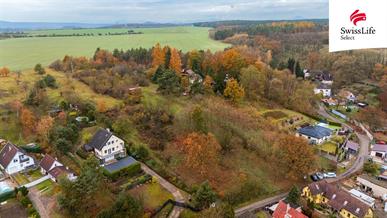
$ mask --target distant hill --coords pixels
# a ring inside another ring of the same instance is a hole
[[[183,24],[171,23],[162,23],[150,22],[147,22],[143,23],[134,23],[120,24],[116,24],[105,26],[105,28],[150,28],[165,27],[169,27],[180,26],[193,25],[191,24],[186,24],[188,23]]]
[[[108,25],[110,24],[99,24],[77,23],[62,23],[40,22],[16,22],[4,21],[0,21],[0,31],[4,32],[7,31],[20,31],[27,30],[48,29],[64,29],[85,28],[94,28],[103,27]]]
[[[229,20],[221,21],[201,22],[197,22],[193,24],[194,26],[205,27],[210,27],[229,26],[248,26],[262,24],[274,22],[289,21],[293,22],[300,21],[310,21],[321,24],[328,24],[328,19],[296,19],[292,20]]]

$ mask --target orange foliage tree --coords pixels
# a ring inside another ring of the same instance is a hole
[[[180,75],[182,69],[181,66],[182,65],[180,56],[178,51],[176,50],[178,49],[172,48],[171,50],[170,65],[170,69],[174,70],[178,76],[179,75]]]
[[[290,135],[283,135],[279,137],[276,143],[277,152],[275,152],[275,158],[281,166],[285,173],[287,178],[295,180],[302,178],[313,170],[315,166],[316,160],[312,147],[309,145],[305,139]]]
[[[20,121],[21,124],[23,129],[23,134],[26,136],[28,136],[34,132],[36,119],[34,115],[30,110],[26,108],[22,108],[21,110]]]
[[[218,163],[218,159],[221,148],[220,144],[216,140],[215,136],[210,133],[206,134],[199,133],[193,132],[184,137],[177,142],[180,151],[184,153],[186,157],[185,160],[185,165],[191,169],[198,172],[202,175],[206,175],[210,167],[212,167]]]
[[[0,70],[0,76],[5,77],[7,77],[9,75],[10,71],[7,67],[2,67]]]
[[[165,53],[163,49],[161,47],[159,43],[158,43],[153,47],[152,52],[152,66],[156,68],[160,66],[164,65],[165,59]]]
[[[48,142],[49,132],[52,127],[54,123],[54,119],[50,116],[43,116],[38,123],[36,129],[38,136],[39,134],[40,139],[43,143],[47,143]]]

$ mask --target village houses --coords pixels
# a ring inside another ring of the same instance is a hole
[[[30,156],[26,154],[23,150],[19,148],[15,145],[9,142],[3,147],[3,148],[0,152],[0,165],[3,170],[7,173],[9,174],[13,174],[22,171],[32,168],[35,166],[35,160]]]

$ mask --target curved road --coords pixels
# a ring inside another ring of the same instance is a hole
[[[369,153],[369,149],[370,139],[366,135],[355,132],[355,133],[359,139],[359,143],[360,147],[359,153],[353,165],[349,168],[344,173],[333,179],[326,180],[331,183],[336,182],[342,179],[346,178],[350,176],[356,172],[362,169],[364,162],[367,158]],[[273,204],[286,197],[288,193],[284,193],[259,201],[258,201],[248,205],[241,208],[236,209],[235,212],[236,217],[238,217],[245,213],[249,211],[252,212],[263,208],[266,206]],[[341,123],[345,127],[349,129],[353,129],[349,125],[334,117],[329,114],[322,105],[320,105],[318,111],[320,115],[330,120]]]

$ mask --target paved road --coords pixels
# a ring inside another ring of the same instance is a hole
[[[184,203],[185,201],[185,199],[183,195],[182,196],[182,191],[169,182],[159,175],[145,164],[141,163],[141,167],[143,171],[152,176],[156,178],[160,184],[162,186],[167,190],[174,196],[175,200],[176,201]],[[174,207],[172,211],[169,216],[169,218],[178,218],[180,214],[183,210],[183,208],[175,206]]]
[[[32,201],[34,206],[37,210],[39,213],[41,218],[50,218],[49,215],[49,214],[45,206],[41,200],[39,196],[40,195],[39,190],[38,190],[35,188],[30,188],[29,191],[28,196],[31,200]]]
[[[238,217],[245,213],[245,212],[249,211],[253,212],[253,211],[261,209],[268,205],[274,204],[287,196],[287,193],[283,193],[278,195],[258,201],[243,207],[235,210],[235,216]]]
[[[369,150],[370,139],[365,135],[355,132],[355,133],[359,139],[360,150],[356,160],[355,160],[354,164],[343,173],[336,178],[326,180],[329,182],[336,182],[340,180],[348,177],[360,170],[361,170],[364,162],[368,156]],[[255,202],[246,206],[235,210],[236,217],[237,217],[248,211],[252,212],[256,210],[261,209],[268,205],[270,205],[277,202],[285,197],[286,197],[287,193],[283,193],[260,201]],[[344,123],[340,120],[332,116],[326,111],[324,107],[320,105],[318,112],[320,115],[326,118],[340,123],[345,127],[349,129],[352,129],[348,124]]]

